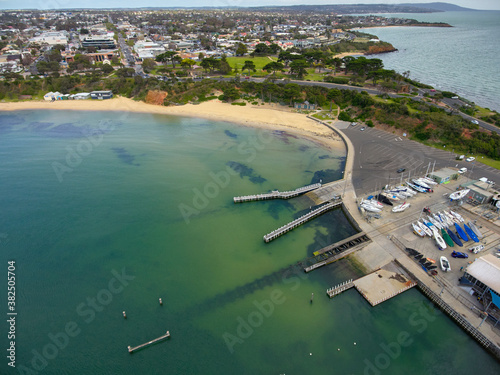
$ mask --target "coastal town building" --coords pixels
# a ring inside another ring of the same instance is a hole
[[[40,45],[44,44],[51,45],[62,45],[67,46],[68,42],[67,32],[62,32],[64,31],[58,32],[53,31],[49,32],[45,32],[38,36],[36,36],[28,40],[31,43],[35,43]]]

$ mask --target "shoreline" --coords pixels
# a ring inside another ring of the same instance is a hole
[[[287,107],[280,106],[276,104],[254,105],[238,106],[214,100],[197,104],[188,104],[180,106],[161,106],[121,97],[105,100],[96,100],[46,101],[33,101],[0,103],[0,112],[6,112],[32,110],[105,111],[167,115],[196,118],[233,123],[240,125],[269,130],[288,131],[304,137],[313,139],[331,147],[343,148],[344,144],[339,136],[326,127],[300,113],[293,112]]]

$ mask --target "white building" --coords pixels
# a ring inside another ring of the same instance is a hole
[[[53,45],[60,44],[65,46],[69,43],[68,42],[67,36],[65,32],[45,32],[40,35],[30,39],[30,43],[44,44],[45,43],[49,45]]]

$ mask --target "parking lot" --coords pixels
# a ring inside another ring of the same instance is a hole
[[[341,130],[348,136],[355,148],[355,155],[352,173],[352,179],[354,187],[358,196],[379,190],[386,185],[396,185],[412,176],[423,176],[427,170],[438,169],[445,167],[458,168],[468,168],[463,176],[470,179],[477,179],[484,177],[491,181],[500,183],[500,174],[498,170],[480,163],[476,160],[469,162],[462,160],[456,160],[456,153],[433,148],[394,134],[373,128],[367,127],[361,132],[362,124],[354,125]],[[401,173],[396,172],[401,168],[406,170]]]

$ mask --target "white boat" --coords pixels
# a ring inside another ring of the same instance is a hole
[[[428,221],[426,221],[423,217],[422,220],[425,226],[427,226],[432,232],[433,233],[438,232],[439,235],[439,231],[438,229],[432,222]]]
[[[461,215],[451,210],[449,212],[454,216],[461,222],[465,222],[465,221]]]
[[[418,185],[407,182],[408,186],[410,186],[410,187],[418,192],[425,193],[428,191],[426,188],[419,186]]]
[[[455,223],[460,224],[460,220],[459,220],[454,216],[448,212],[444,211],[443,210],[443,213],[446,217],[447,221],[448,219],[448,224],[453,224]]]
[[[449,218],[455,223],[460,224],[461,222],[459,218],[453,214],[452,213],[451,211],[444,211],[445,214],[448,215]]]
[[[440,260],[441,269],[446,272],[450,272],[451,271],[451,267],[449,262],[447,258],[441,255]]]
[[[381,208],[380,209],[384,207],[383,204],[375,200],[363,200],[362,199],[361,204],[365,204],[370,205],[377,208]]]
[[[421,237],[425,237],[425,233],[420,226],[414,223],[411,223],[413,230],[413,232],[417,235]]]
[[[447,225],[449,226],[453,226],[455,222],[451,216],[449,215],[444,211],[442,212],[444,213],[438,212],[438,213],[443,220],[446,221]]]
[[[435,214],[433,214],[434,219],[440,223],[442,227],[443,228],[447,228],[448,226],[446,222],[441,219],[441,217]]]
[[[468,225],[476,235],[479,238],[477,239],[482,239],[484,237],[480,231],[474,223],[475,222],[470,221],[469,220]]]
[[[413,195],[405,191],[401,190],[391,190],[390,193],[395,195],[399,198],[401,199],[405,199],[413,196]]]
[[[433,233],[433,231],[423,223],[419,221],[417,221],[416,224],[420,226],[427,236],[432,237]]]
[[[422,187],[429,189],[431,188],[426,182],[421,180],[422,179],[413,179],[412,181],[416,184],[421,186]]]
[[[439,229],[442,229],[443,227],[439,221],[440,220],[435,220],[437,219],[430,217],[432,216],[428,216],[429,221],[436,227]]]
[[[387,197],[387,198],[391,200],[396,201],[401,200],[398,197],[393,194],[389,193],[381,193],[381,195],[383,195]]]
[[[413,190],[409,187],[401,186],[397,186],[395,189],[402,191],[403,191],[410,194],[411,196],[412,194],[412,196],[417,194],[417,192]]]
[[[484,250],[484,245],[479,245],[472,248],[469,248],[469,250],[475,254],[479,253],[480,251]]]
[[[437,182],[432,179],[428,177],[424,177],[419,179],[421,180],[428,184],[433,185],[437,185]]]
[[[359,205],[367,211],[372,212],[378,213],[376,212],[380,212],[382,211],[378,208],[369,204],[363,203],[362,203]]]
[[[410,208],[410,203],[404,202],[404,203],[397,206],[393,207],[392,212],[402,212],[408,208],[409,206]]]
[[[434,233],[434,238],[439,247],[443,250],[447,247],[447,246],[444,240],[440,234],[436,231]]]
[[[469,193],[470,189],[463,189],[465,190],[460,190],[450,194],[449,197],[452,200],[458,200],[463,198]]]

